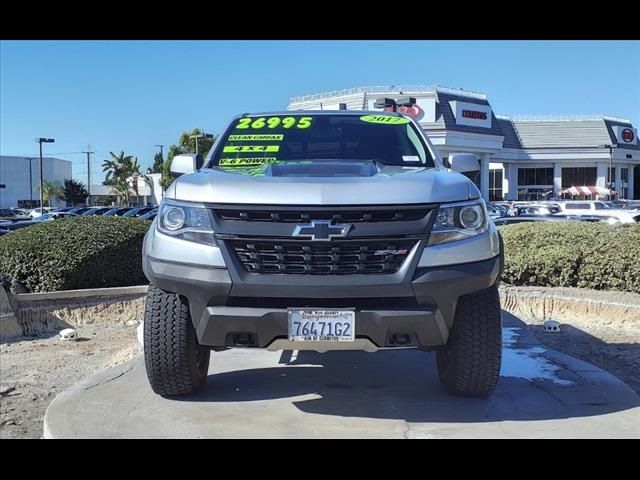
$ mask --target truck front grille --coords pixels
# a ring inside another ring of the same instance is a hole
[[[266,274],[338,275],[351,274],[391,274],[397,272],[418,240],[390,240],[384,239],[335,241],[324,243],[308,241],[292,241],[276,239],[265,240],[239,239],[226,241],[247,272]]]
[[[415,221],[423,219],[431,209],[422,207],[409,209],[375,209],[351,210],[343,209],[334,211],[328,210],[304,210],[298,211],[288,210],[233,209],[215,208],[214,212],[222,220],[265,222],[300,223],[304,223],[314,220],[331,220],[337,223],[346,222],[354,223],[369,222]]]

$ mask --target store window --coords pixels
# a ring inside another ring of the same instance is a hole
[[[562,188],[564,189],[573,186],[596,186],[597,172],[596,167],[574,167],[572,168],[562,168]]]
[[[625,199],[629,198],[628,197],[628,186],[629,172],[628,168],[621,168],[621,185],[617,187],[620,189],[620,194],[618,198]]]
[[[553,193],[553,167],[548,168],[518,168],[518,200],[524,201],[543,200],[549,198]]]
[[[518,186],[553,186],[553,168],[518,168]]]
[[[489,174],[489,201],[503,201],[503,188],[502,184],[503,178],[503,169],[490,169]]]

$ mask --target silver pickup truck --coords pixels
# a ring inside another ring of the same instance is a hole
[[[446,167],[416,121],[397,112],[341,111],[293,111],[242,115],[234,118],[204,159],[195,155],[175,156],[170,170],[177,178],[166,192],[143,246],[143,269],[150,282],[144,320],[145,367],[153,391],[163,396],[193,394],[205,385],[211,351],[240,348],[330,351],[341,349],[376,351],[380,349],[414,348],[436,352],[439,377],[444,388],[455,395],[489,396],[498,382],[501,360],[501,318],[498,285],[503,266],[502,240],[471,177],[480,169],[475,157],[465,154],[452,155]]]

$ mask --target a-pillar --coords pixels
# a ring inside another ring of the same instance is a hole
[[[480,159],[480,164],[481,168],[480,173],[480,190],[483,198],[487,201],[489,200],[489,176],[490,174],[489,169],[490,159],[490,154],[481,154]]]

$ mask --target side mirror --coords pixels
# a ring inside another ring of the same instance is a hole
[[[175,156],[172,161],[170,169],[171,176],[175,178],[183,174],[191,173],[202,167],[203,163],[203,159],[201,155],[191,154],[181,154]]]
[[[475,155],[470,153],[452,153],[449,157],[450,168],[466,176],[472,180],[480,174],[480,163]]]

